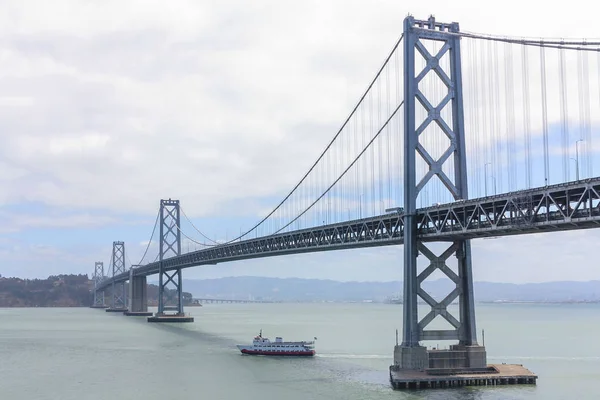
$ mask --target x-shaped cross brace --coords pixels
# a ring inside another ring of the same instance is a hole
[[[430,305],[431,310],[419,323],[419,331],[422,333],[427,325],[438,315],[442,316],[446,320],[458,331],[460,328],[461,324],[451,313],[447,311],[447,307],[459,296],[462,290],[459,277],[455,272],[446,265],[446,261],[451,255],[455,254],[459,247],[457,243],[454,243],[439,256],[432,253],[423,243],[419,242],[418,246],[419,252],[425,256],[430,262],[429,266],[420,273],[417,278],[418,294],[424,301]],[[451,292],[439,303],[429,295],[421,286],[423,281],[437,269],[441,271],[451,280],[456,284],[455,289]]]
[[[442,117],[441,112],[446,105],[451,101],[454,96],[454,84],[440,65],[440,59],[450,50],[450,45],[447,41],[434,57],[432,56],[421,41],[417,40],[414,45],[426,62],[426,66],[416,78],[417,87],[415,91],[416,98],[428,113],[427,117],[415,131],[417,138],[434,121],[438,125],[448,138],[450,142],[449,146],[439,159],[435,161],[421,143],[417,143],[416,149],[419,154],[429,166],[429,170],[417,185],[417,194],[435,174],[442,182],[455,197],[459,196],[458,190],[443,170],[443,165],[454,152],[456,148],[456,137],[453,131]],[[418,84],[430,71],[434,71],[449,91],[437,106],[433,106],[419,88]]]

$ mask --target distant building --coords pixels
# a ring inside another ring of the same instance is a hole
[[[402,298],[401,300],[400,296],[389,296],[391,297],[387,297],[384,301],[384,303],[389,304],[402,304]]]

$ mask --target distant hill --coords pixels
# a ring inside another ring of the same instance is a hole
[[[56,276],[51,276],[46,279],[32,279],[8,278],[0,277],[0,307],[67,307],[88,306],[92,303],[91,282],[86,275],[60,275]]]
[[[230,277],[226,278],[199,280],[184,280],[183,286],[185,290],[192,293],[195,298],[246,299],[284,301],[373,301],[380,302],[390,297],[401,296],[402,290],[402,282],[342,282],[327,280],[289,278],[285,279],[258,277]],[[600,281],[577,282],[573,281],[518,284],[505,283],[475,282],[474,287],[476,301],[483,302],[499,301],[548,302],[571,302],[575,301],[590,302],[600,301]],[[453,284],[448,280],[425,281],[422,286],[438,300],[446,296],[453,288]]]
[[[257,277],[229,277],[227,278],[200,280],[184,280],[184,304],[189,304],[192,297],[199,298],[271,300],[288,302],[353,301],[358,302],[367,301],[382,302],[391,297],[401,297],[402,282],[342,282],[326,280],[291,278],[285,279]],[[0,278],[0,307],[72,307],[91,306],[93,298],[93,285],[86,275],[59,275],[41,279]],[[600,281],[577,282],[564,281],[558,282],[518,284],[483,282],[475,282],[475,300],[481,302],[503,301],[512,302],[600,302]],[[448,280],[425,281],[422,286],[439,301],[453,289],[453,284]],[[158,286],[148,283],[148,305],[157,305]],[[110,288],[105,295],[108,303]]]
[[[60,275],[51,276],[46,279],[25,279],[0,277],[0,307],[87,307],[92,305],[93,299],[93,282],[85,275]],[[149,284],[147,291],[148,304],[153,307],[158,303],[158,286]],[[182,295],[184,304],[189,304],[192,297],[191,293],[184,291]],[[110,305],[110,287],[105,294],[106,303]],[[126,284],[126,291],[129,289]]]

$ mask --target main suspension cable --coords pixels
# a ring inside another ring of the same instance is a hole
[[[333,138],[314,163],[301,179],[294,187],[273,210],[246,232],[231,240],[222,244],[227,244],[237,241],[246,236],[257,228],[278,210],[291,196],[307,178],[317,165],[323,158],[332,145],[342,132],[356,112],[385,68],[403,39],[403,33],[393,47],[391,51],[381,67],[351,112]],[[295,222],[298,218],[297,216],[294,220]],[[281,227],[277,232],[281,231]],[[319,199],[323,197],[322,195]]]
[[[160,215],[160,209],[157,213],[156,219],[154,225],[150,239],[148,242],[147,246],[142,256],[138,265],[142,265],[142,263],[148,251],[153,239],[158,222]]]
[[[371,145],[380,134],[387,126],[392,119],[403,105],[405,101],[402,101],[396,108],[383,125],[373,137],[367,144],[364,149],[360,152],[354,160],[342,173],[318,198],[301,213],[287,224],[281,228],[277,231],[272,234],[274,235],[279,233],[290,225],[302,216],[309,210],[321,199],[340,181],[351,168],[370,147]]]

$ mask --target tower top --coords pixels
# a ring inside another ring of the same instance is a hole
[[[441,32],[453,32],[451,33],[459,32],[459,24],[456,22],[449,23],[437,22],[435,17],[432,13],[427,20],[418,20],[410,15],[404,19],[409,21],[409,26],[412,28],[440,31]]]

